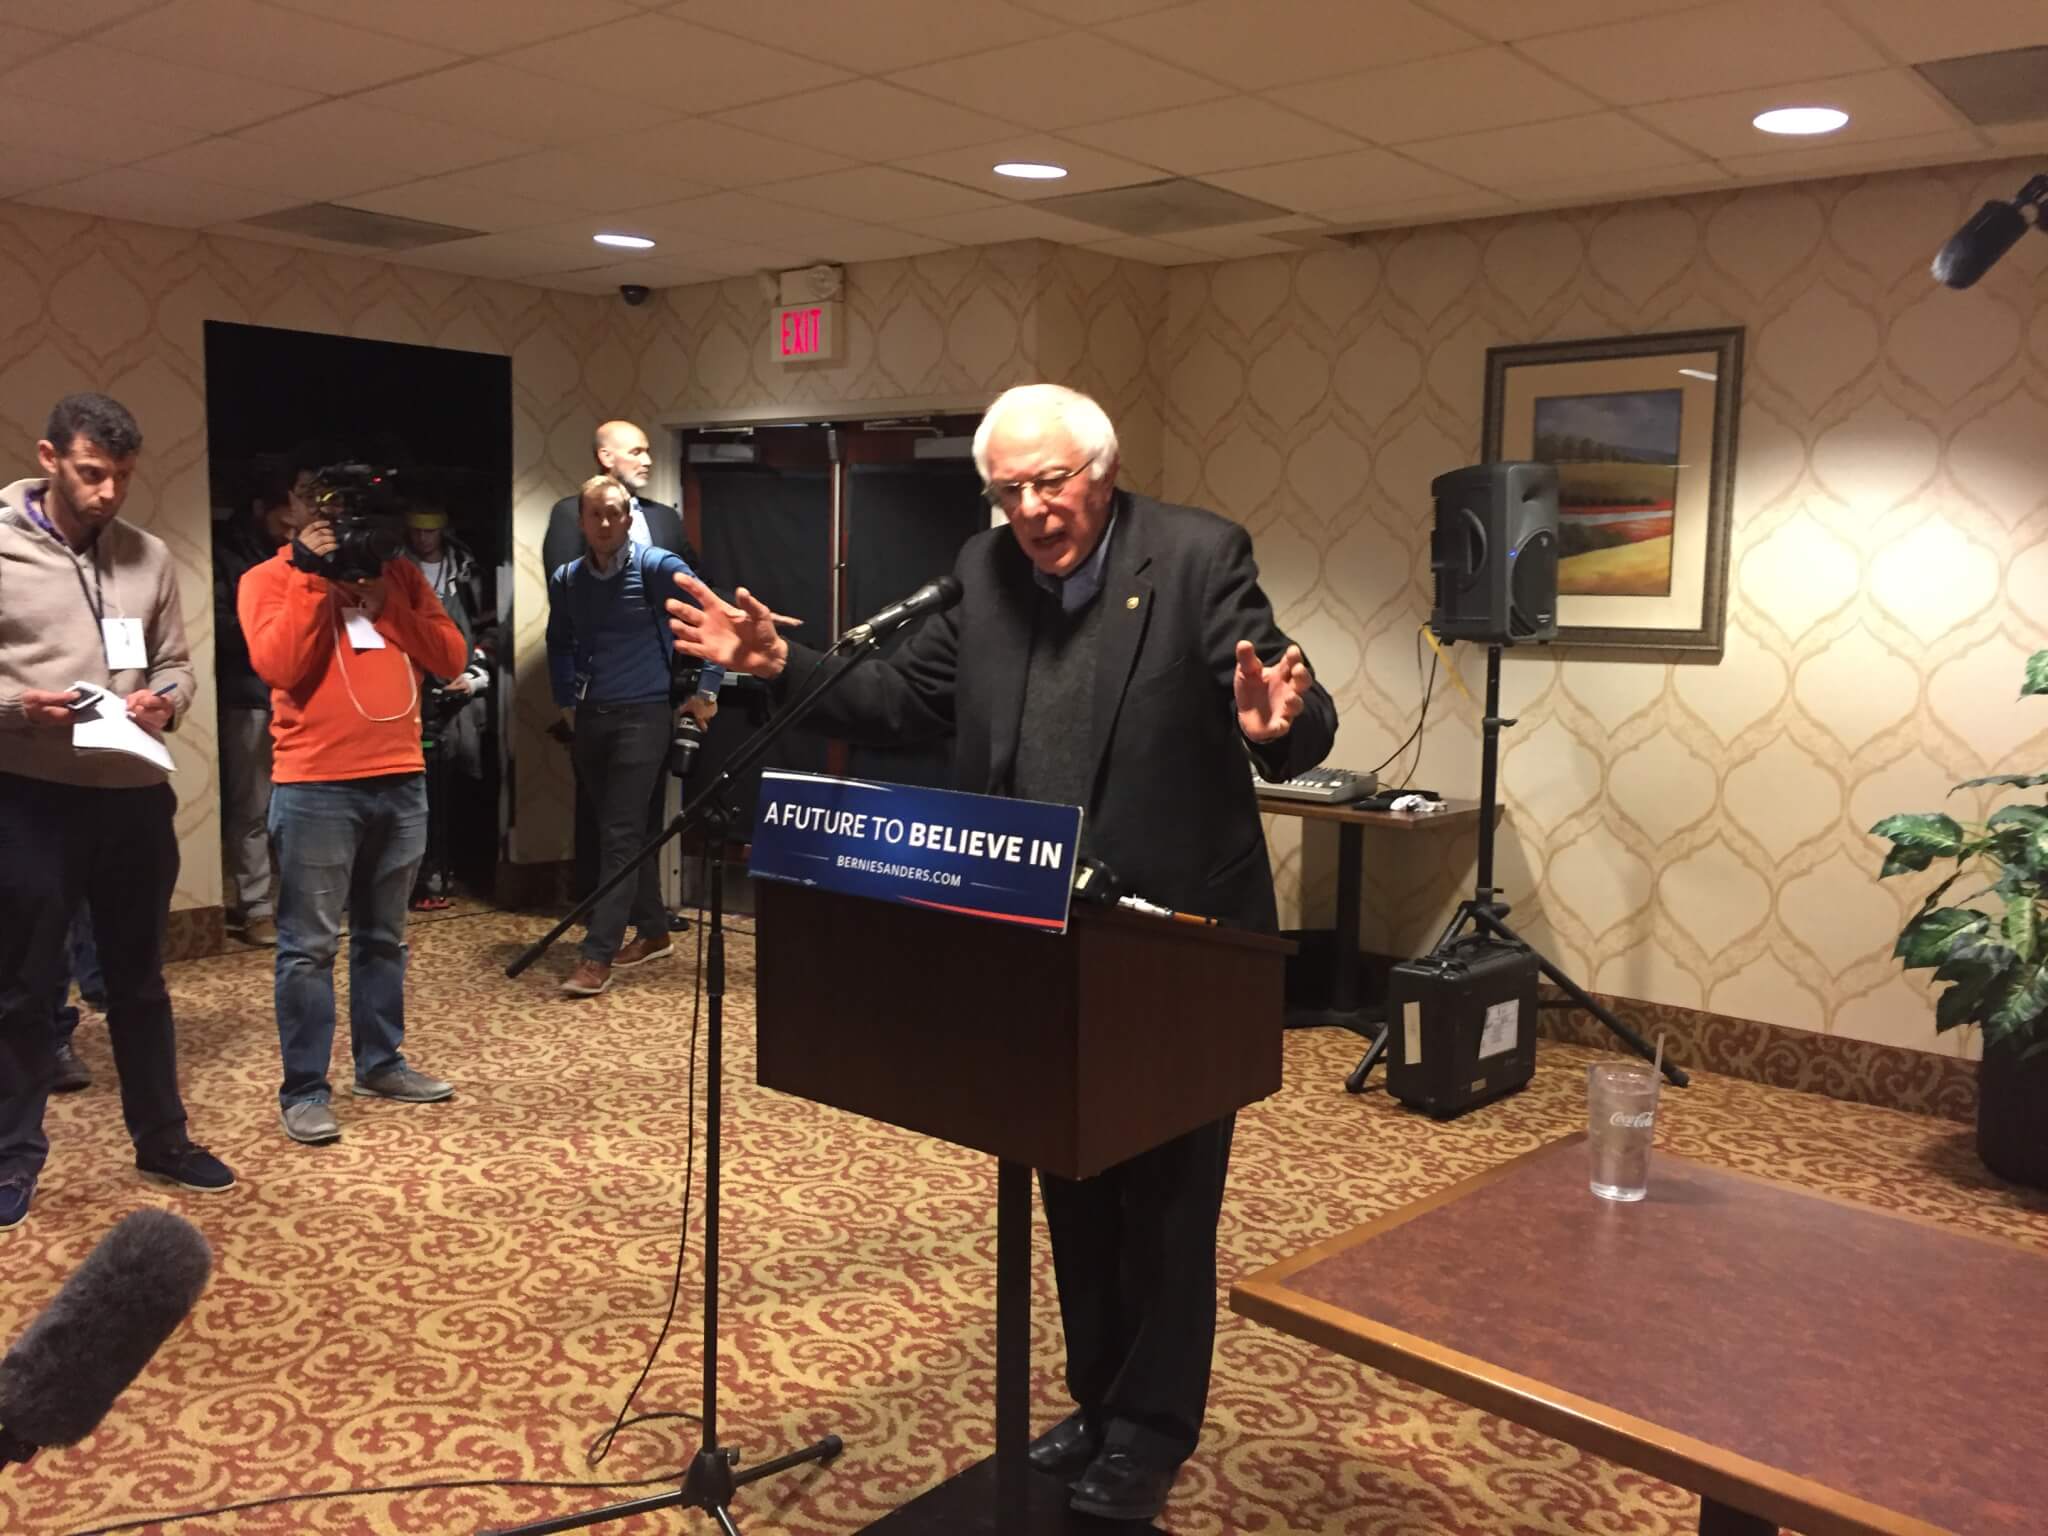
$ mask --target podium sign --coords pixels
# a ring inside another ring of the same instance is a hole
[[[750,875],[1058,932],[1066,928],[1082,815],[1080,808],[928,788],[773,770],[763,773],[749,860]]]

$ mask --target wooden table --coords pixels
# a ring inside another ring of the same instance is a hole
[[[1374,1039],[1382,1026],[1378,1009],[1361,1008],[1358,992],[1359,932],[1362,904],[1363,829],[1370,827],[1407,831],[1476,825],[1481,807],[1477,800],[1447,799],[1444,811],[1426,814],[1364,810],[1351,806],[1326,804],[1261,793],[1257,800],[1262,813],[1298,816],[1307,821],[1332,821],[1339,826],[1338,887],[1328,1007],[1310,1010],[1290,1010],[1286,1021],[1290,1028],[1333,1024]]]
[[[1655,1152],[1648,1200],[1623,1206],[1590,1195],[1583,1136],[1548,1145],[1269,1268],[1232,1289],[1233,1310],[1602,1457],[1701,1493],[1703,1536],[1768,1536],[1784,1525],[1811,1536],[2037,1536],[2048,1527],[2048,1389],[2041,1319],[2048,1318],[2048,1254]]]

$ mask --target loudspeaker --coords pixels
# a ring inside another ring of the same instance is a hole
[[[1555,467],[1533,461],[1473,465],[1440,476],[1431,483],[1436,512],[1431,539],[1431,564],[1436,584],[1430,625],[1439,637],[1509,645],[1555,639],[1557,631],[1558,483]]]

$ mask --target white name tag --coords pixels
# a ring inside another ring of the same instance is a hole
[[[111,671],[147,669],[148,659],[142,621],[136,617],[111,617],[101,619],[106,662]]]
[[[387,641],[375,628],[373,621],[366,615],[360,612],[350,613],[346,623],[346,630],[353,647],[360,651],[386,648]]]

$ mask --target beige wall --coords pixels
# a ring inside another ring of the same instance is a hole
[[[1895,975],[1888,939],[1913,898],[1872,878],[1877,853],[1862,829],[1886,810],[1936,805],[1952,780],[2048,760],[2048,729],[2013,700],[2020,661],[2048,629],[2048,240],[2023,244],[1972,294],[1939,292],[1924,276],[1928,255],[1979,199],[2012,190],[2022,166],[1918,172],[1387,233],[1356,250],[1160,270],[1033,242],[850,267],[848,358],[835,367],[785,371],[765,355],[770,293],[755,279],[667,291],[645,308],[326,255],[0,205],[0,417],[26,474],[46,406],[69,388],[103,387],[134,407],[150,440],[129,512],[173,545],[201,671],[212,654],[201,322],[220,319],[501,353],[513,359],[520,860],[566,853],[567,761],[538,735],[551,715],[539,660],[545,603],[537,545],[549,504],[587,472],[589,427],[614,412],[657,423],[978,405],[1006,384],[1048,376],[1097,392],[1120,422],[1130,484],[1225,511],[1252,526],[1273,598],[1335,692],[1345,721],[1336,761],[1373,764],[1407,731],[1420,695],[1412,648],[1426,605],[1427,481],[1476,457],[1487,345],[1731,323],[1748,327],[1726,656],[1716,666],[1527,654],[1509,659],[1502,879],[1530,931],[1581,979],[1606,991],[1932,1049],[1924,989]],[[1413,948],[1470,880],[1470,840],[1426,838],[1370,846],[1368,943]],[[220,901],[211,695],[178,741],[183,908]],[[1441,683],[1416,780],[1455,794],[1477,788],[1477,710]],[[1285,819],[1272,828],[1288,911],[1328,913],[1332,849]],[[1460,669],[1476,694],[1477,652]]]
[[[1916,888],[1873,878],[1879,852],[1864,830],[1887,811],[1938,807],[1951,783],[1979,773],[2048,767],[2048,712],[2014,704],[2023,657],[2048,642],[2048,243],[2033,239],[1966,295],[1939,289],[1926,276],[1929,256],[1977,203],[2018,186],[2024,166],[1906,173],[1387,233],[1353,251],[1175,269],[1154,364],[1164,402],[1166,494],[1220,508],[1253,528],[1270,592],[1338,698],[1343,725],[1335,761],[1369,767],[1409,731],[1420,695],[1412,644],[1427,607],[1428,480],[1479,455],[1485,348],[1494,344],[1742,324],[1748,345],[1736,480],[1727,651],[1717,666],[1523,652],[1504,666],[1504,798],[1500,880],[1529,932],[1581,980],[1603,991],[1887,1043],[1937,1049],[1925,987],[1900,978],[1888,949]],[[1470,840],[1403,836],[1370,842],[1367,943],[1395,951],[1424,944],[1470,879]],[[1477,794],[1479,710],[1440,682],[1415,782],[1455,794]],[[1283,891],[1326,914],[1333,880],[1328,842],[1275,823]],[[1461,646],[1463,681],[1480,694],[1484,652]],[[1969,792],[1947,803],[1973,814],[1984,800]]]

